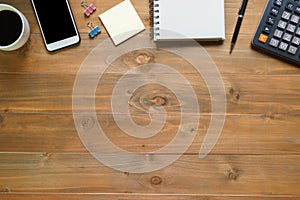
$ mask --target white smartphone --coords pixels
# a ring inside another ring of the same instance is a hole
[[[80,37],[76,25],[75,21],[72,14],[68,0],[31,0],[32,5],[40,28],[47,51],[53,51],[69,46],[77,44],[80,42]]]

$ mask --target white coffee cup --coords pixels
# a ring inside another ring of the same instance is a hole
[[[19,27],[20,31],[21,29],[19,37],[15,38],[17,39],[10,42],[12,43],[10,43],[3,45],[5,43],[1,44],[0,45],[0,50],[9,51],[15,50],[23,46],[27,41],[29,37],[30,33],[30,27],[28,22],[25,16],[18,10],[12,6],[5,4],[0,4],[0,12],[5,11],[11,11],[17,14],[20,18],[22,26],[22,28]],[[1,32],[3,29],[4,31],[4,27],[0,27]]]

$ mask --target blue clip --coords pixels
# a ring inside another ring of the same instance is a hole
[[[101,30],[99,26],[96,26],[94,27],[91,22],[88,22],[87,26],[91,29],[89,32],[88,31],[90,37],[93,38],[99,34],[100,32],[101,34]]]

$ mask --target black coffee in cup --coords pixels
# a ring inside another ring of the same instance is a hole
[[[1,11],[0,12],[0,28],[1,26],[0,35],[0,46],[7,46],[15,42],[20,36],[22,32],[23,24],[22,26],[22,21],[19,15],[16,13],[12,11],[8,10],[3,10]]]

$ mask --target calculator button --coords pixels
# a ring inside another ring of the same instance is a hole
[[[274,33],[274,37],[281,38],[283,34],[283,31],[276,29]]]
[[[274,47],[277,48],[279,43],[279,40],[272,38],[271,39],[269,43],[269,45]]]
[[[267,23],[270,25],[274,25],[275,21],[275,18],[271,16],[270,15],[267,19]]]
[[[281,42],[279,46],[279,50],[280,49],[284,51],[286,51],[288,47],[288,44],[284,42]]]
[[[282,19],[289,20],[291,16],[291,13],[286,11],[284,11],[282,15]]]
[[[264,26],[263,31],[264,33],[269,34],[270,34],[271,29],[270,28],[269,26]]]
[[[274,3],[274,5],[281,7],[283,2],[283,0],[275,0]]]
[[[266,43],[266,42],[268,38],[268,36],[264,34],[260,34],[259,38],[258,39],[260,42],[265,43]]]
[[[285,29],[287,25],[287,22],[286,22],[282,20],[281,19],[278,23],[278,27],[282,29]]]
[[[291,11],[294,9],[294,5],[292,3],[288,3],[286,6],[286,10],[287,9]]]
[[[284,40],[288,42],[290,42],[292,38],[292,35],[287,33],[285,33],[283,37],[283,41]]]
[[[290,46],[288,50],[288,52],[294,55],[296,54],[297,50],[297,48],[293,46]]]
[[[297,27],[296,34],[300,36],[300,26],[298,29]]]
[[[279,9],[274,7],[271,9],[271,14],[275,16],[277,16],[279,12]]]
[[[299,38],[295,36],[292,41],[292,43],[298,46],[300,45],[300,38]]]
[[[289,24],[287,27],[287,31],[288,31],[292,33],[294,33],[296,29],[296,26],[295,25]]]
[[[295,10],[295,14],[296,13],[300,14],[300,7],[298,5]]]
[[[298,24],[300,17],[296,15],[292,15],[291,19],[291,23],[292,22],[296,24]]]

